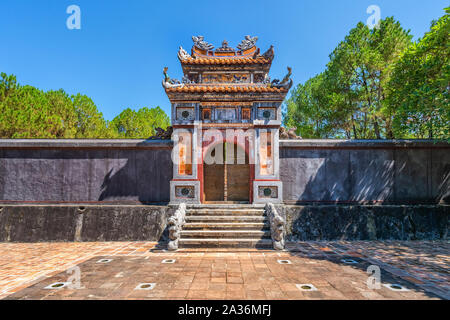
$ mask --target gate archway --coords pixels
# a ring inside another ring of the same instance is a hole
[[[251,196],[251,171],[248,154],[242,147],[236,144],[224,142],[213,146],[208,149],[203,162],[203,196],[204,202],[229,202],[246,203],[250,202]],[[208,157],[215,160],[213,163],[205,161]]]

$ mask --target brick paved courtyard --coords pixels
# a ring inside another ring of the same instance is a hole
[[[0,243],[0,298],[15,299],[259,299],[450,299],[450,283],[449,266],[450,258],[448,242],[400,242],[396,241],[376,242],[340,242],[308,242],[288,243],[286,251],[235,249],[225,250],[186,249],[173,253],[156,249],[156,243],[144,242],[49,243],[20,244]],[[69,288],[45,289],[49,285],[58,282],[67,282],[76,272],[67,270],[78,265],[80,273],[80,289]],[[381,289],[369,289],[367,285],[368,274],[367,269],[372,264],[381,268]],[[153,283],[153,290],[135,290],[141,283]],[[390,289],[382,284],[401,284],[402,290]],[[305,291],[304,284],[313,289]]]

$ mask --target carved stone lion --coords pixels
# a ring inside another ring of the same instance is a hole
[[[295,127],[291,128],[287,130],[283,127],[280,127],[279,136],[280,139],[285,140],[290,139],[294,140],[298,139],[302,139],[302,137],[297,135],[296,132],[297,128]]]
[[[297,135],[296,132],[297,128],[295,127],[288,129],[288,133],[289,139],[302,139],[302,137]]]

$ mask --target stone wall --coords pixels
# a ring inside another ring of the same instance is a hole
[[[167,203],[170,199],[170,182],[173,172],[171,157],[172,141],[144,140],[0,140],[0,202],[93,203]],[[304,140],[281,140],[280,145],[280,176],[283,183],[283,199],[286,204],[327,203],[359,203],[423,204],[445,202],[450,200],[450,144],[445,142],[434,143],[430,141],[412,140],[386,141]]]
[[[355,206],[337,205],[315,205],[303,206],[281,205],[276,208],[287,217],[287,239],[291,241],[324,240],[448,240],[448,234],[450,211],[450,207],[442,205],[378,205]]]
[[[445,142],[434,143],[430,141],[412,140],[386,141],[381,140],[367,141],[321,140],[286,140],[280,142],[280,173],[283,184],[283,194],[284,202],[289,204],[320,203],[374,203],[417,204],[447,202],[450,200],[450,144]]]
[[[167,240],[167,219],[174,211],[174,207],[145,205],[88,205],[84,207],[72,205],[0,205],[0,242],[57,242],[122,241],[158,241],[164,244]],[[384,205],[380,206],[314,205],[301,206],[295,205],[276,205],[278,212],[287,217],[287,241],[333,240],[448,240],[450,206],[430,205]]]
[[[155,206],[155,204],[167,204],[170,198],[169,185],[172,178],[171,141],[119,140],[0,140],[0,241],[24,242],[45,241],[165,241],[164,232],[170,210],[168,206]],[[428,141],[369,141],[301,140],[297,141],[280,141],[280,169],[285,205],[282,209],[288,219],[288,240],[299,240],[446,239],[448,230],[450,187],[450,143],[435,143]]]
[[[0,207],[0,242],[54,242],[77,241],[162,241],[167,240],[167,232],[165,232],[168,217],[172,214],[172,209],[166,206],[128,206],[124,205],[114,206],[88,206],[84,207],[74,206],[44,205],[5,205]]]
[[[79,203],[99,202],[126,203],[165,203],[170,200],[169,185],[172,175],[171,149],[173,144],[169,141],[119,140],[0,140],[0,201],[13,202]]]

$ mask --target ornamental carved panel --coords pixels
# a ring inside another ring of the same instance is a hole
[[[216,108],[216,120],[221,121],[232,121],[236,120],[236,109],[234,108]]]
[[[278,198],[278,187],[276,186],[259,186],[258,189],[258,197],[261,198]]]
[[[250,83],[250,75],[247,73],[209,73],[207,74],[203,74],[202,77],[202,82],[206,84],[221,83]]]
[[[178,107],[176,111],[176,116],[177,120],[186,121],[191,121],[195,120],[195,115],[194,108],[180,108]]]
[[[276,120],[276,109],[274,108],[258,108],[257,114],[257,118],[260,120]]]

